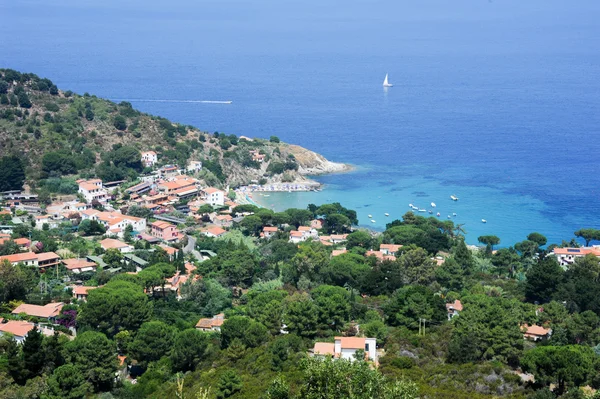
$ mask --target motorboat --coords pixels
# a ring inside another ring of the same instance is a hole
[[[451,195],[450,198],[454,201],[458,201],[459,198],[454,195]]]
[[[485,219],[480,220],[483,222],[481,223],[487,223],[487,220]]]
[[[371,220],[372,216],[370,213],[368,216]]]
[[[426,209],[418,209],[418,212],[426,212]]]
[[[387,213],[383,214],[387,217],[389,216],[389,213]]]
[[[372,219],[371,222],[372,223],[376,223],[376,221]]]
[[[435,208],[436,206],[437,205],[433,202],[431,202],[431,207]]]

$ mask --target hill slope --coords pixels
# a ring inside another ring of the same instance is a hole
[[[139,162],[139,152],[153,150],[159,154],[159,164],[175,163],[185,167],[190,160],[201,160],[205,167],[204,177],[213,184],[237,186],[260,180],[269,182],[306,180],[305,175],[343,171],[348,166],[330,162],[320,155],[300,147],[281,143],[275,138],[271,141],[256,139],[239,139],[234,135],[210,134],[191,126],[174,123],[166,119],[137,111],[127,102],[116,103],[87,94],[82,95],[60,90],[48,79],[43,79],[34,74],[22,73],[8,69],[0,69],[0,156],[16,155],[25,162],[28,182],[36,182],[44,178],[70,175],[97,176],[105,180],[116,180],[133,177],[144,169]]]

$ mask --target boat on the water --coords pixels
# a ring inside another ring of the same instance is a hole
[[[431,210],[428,211],[429,214],[433,214],[433,211]]]
[[[371,223],[376,223],[376,221],[375,220],[371,220]]]
[[[394,85],[390,83],[389,84],[388,76],[387,72],[383,82],[383,87],[391,87]]]
[[[485,219],[480,220],[483,222],[481,223],[487,223],[487,220]]]
[[[426,212],[426,209],[418,209],[418,212]]]
[[[372,216],[370,213],[368,216],[371,220]]]
[[[451,195],[450,198],[454,201],[458,201],[459,198],[454,195]]]
[[[435,208],[436,206],[437,205],[433,202],[431,202],[431,207]]]
[[[451,214],[456,217],[458,215],[455,213]]]
[[[387,217],[389,216],[389,213],[387,213],[383,214]]]
[[[439,212],[435,215],[438,217],[442,216],[441,215]]]

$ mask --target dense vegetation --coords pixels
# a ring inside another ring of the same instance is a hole
[[[79,95],[70,91],[61,91],[49,80],[30,73],[22,73],[9,69],[0,69],[0,191],[21,189],[26,179],[33,187],[47,193],[72,194],[74,189],[65,176],[98,177],[105,181],[132,180],[144,170],[139,152],[153,150],[159,154],[159,165],[176,164],[184,168],[190,160],[203,161],[203,169],[199,176],[211,185],[248,184],[253,180],[293,180],[297,175],[298,165],[292,153],[274,136],[269,140],[248,140],[221,133],[207,133],[190,126],[173,123],[166,119],[145,114],[134,109],[129,102],[114,103],[89,94]],[[264,162],[258,162],[252,158],[251,149],[264,155]]]

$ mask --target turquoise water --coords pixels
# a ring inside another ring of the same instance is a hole
[[[326,187],[322,193],[280,194],[267,197],[267,206],[281,198],[280,208],[335,200],[358,211],[361,224],[382,228],[390,212],[390,220],[406,212],[410,203],[420,206],[435,202],[443,216],[456,211],[456,222],[465,224],[470,244],[481,234],[497,234],[506,246],[521,240],[531,231],[539,231],[555,242],[573,237],[573,232],[582,227],[600,227],[600,78],[600,3],[596,0],[501,0],[350,1],[346,2],[307,0],[241,2],[233,0],[115,1],[98,2],[25,0],[20,2],[0,0],[0,65],[47,76],[63,88],[117,100],[128,99],[141,110],[212,131],[268,138],[271,134],[321,153],[331,160],[359,166],[355,173],[319,177]],[[188,100],[232,100],[230,105],[199,103]],[[387,72],[394,87],[383,91],[382,80]],[[461,199],[455,204],[448,199],[453,193]],[[365,215],[372,214],[377,223],[370,223]]]

